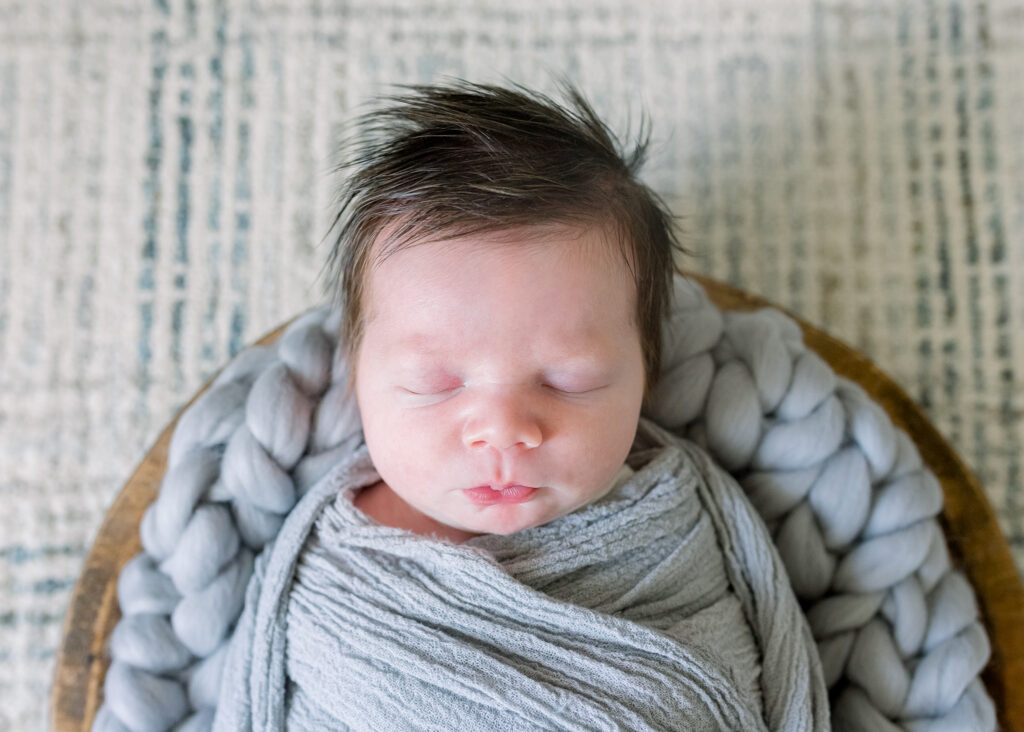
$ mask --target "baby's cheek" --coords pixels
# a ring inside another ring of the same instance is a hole
[[[604,468],[610,465],[618,466],[625,458],[633,442],[637,428],[638,416],[633,414],[631,410],[619,410],[605,418],[594,423],[589,428],[592,439],[590,452],[593,456],[593,464],[595,468]]]
[[[428,424],[412,424],[407,420],[399,420],[387,426],[379,438],[389,466],[393,474],[392,479],[408,485],[420,482],[427,476],[438,474],[438,465],[441,459],[441,451],[437,441],[437,432]]]

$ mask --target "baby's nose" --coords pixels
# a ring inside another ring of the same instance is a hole
[[[544,438],[540,420],[524,399],[513,394],[497,394],[480,400],[465,427],[463,436],[465,445],[471,448],[490,447],[500,450],[505,450],[520,445],[529,449],[538,447]]]

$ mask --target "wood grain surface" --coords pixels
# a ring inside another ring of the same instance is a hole
[[[945,498],[941,520],[954,562],[963,570],[977,592],[982,617],[992,645],[992,658],[981,676],[997,706],[1001,728],[1010,732],[1024,732],[1024,588],[994,514],[976,479],[925,415],[895,383],[865,357],[843,343],[787,312],[802,328],[806,343],[825,359],[837,374],[857,383],[886,410],[893,423],[912,438],[925,462],[941,483]],[[89,730],[102,700],[102,685],[109,662],[105,645],[120,616],[116,596],[117,577],[124,564],[141,551],[138,529],[144,509],[155,499],[166,466],[167,452],[177,417],[163,432],[124,487],[106,515],[75,586],[58,656],[51,696],[51,727],[62,732]],[[746,310],[778,306],[720,282],[693,275],[721,309]],[[281,326],[258,341],[260,345],[274,342],[286,326]],[[188,403],[192,404],[208,387],[209,383]]]

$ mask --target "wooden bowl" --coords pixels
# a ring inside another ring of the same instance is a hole
[[[875,365],[853,349],[787,312],[802,328],[806,344],[823,357],[837,374],[860,384],[871,397],[885,409],[893,423],[913,438],[922,458],[940,481],[945,496],[941,521],[953,560],[964,572],[976,591],[983,622],[991,640],[992,658],[981,676],[997,707],[1001,728],[1009,732],[1024,732],[1024,588],[993,511],[974,476],[913,400]],[[168,449],[177,418],[168,425],[132,475],[106,515],[75,586],[68,611],[51,694],[51,728],[62,731],[89,731],[102,699],[102,687],[109,661],[105,646],[120,616],[115,589],[122,566],[142,550],[138,530],[144,509],[155,499],[165,468]],[[725,284],[692,274],[720,309],[745,310],[778,306]],[[272,344],[284,330],[287,323],[260,339],[257,344]],[[190,403],[208,388],[209,382]]]

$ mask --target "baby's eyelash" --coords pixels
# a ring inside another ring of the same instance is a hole
[[[462,384],[445,389],[441,388],[434,390],[426,390],[418,391],[407,387],[399,386],[398,390],[407,395],[421,397],[435,397],[442,396],[461,390]],[[569,396],[584,395],[598,390],[602,388],[601,386],[569,389],[563,386],[544,382],[540,386],[549,391]]]
[[[548,389],[554,391],[561,393],[577,393],[572,390],[567,389],[551,384],[544,384],[543,386]]]
[[[549,389],[562,394],[571,395],[579,395],[588,393],[595,390],[594,388],[574,389],[569,389],[551,384],[545,384],[544,386]]]
[[[441,396],[455,391],[462,388],[462,385],[458,385],[447,388],[425,389],[418,391],[407,387],[399,386],[398,389],[407,394],[415,396]]]

